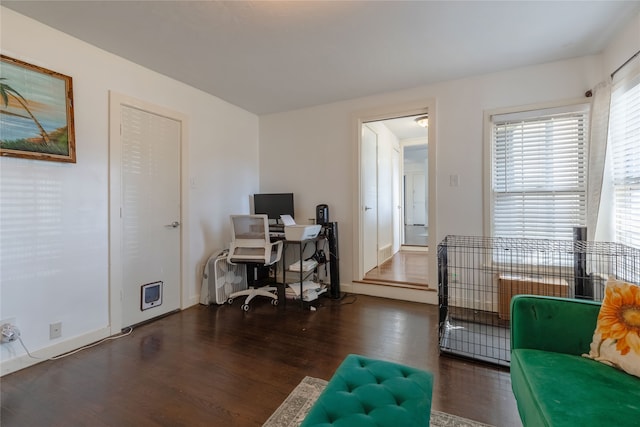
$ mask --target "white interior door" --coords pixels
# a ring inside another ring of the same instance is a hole
[[[411,174],[412,182],[412,205],[413,211],[412,215],[413,225],[426,225],[426,182],[424,174]]]
[[[181,150],[181,122],[146,110],[121,104],[121,198],[122,304],[122,326],[130,326],[180,308],[181,284],[180,258],[181,254],[180,226],[181,178],[180,168]],[[150,283],[161,283],[161,304],[142,310],[142,286]]]
[[[377,249],[378,244],[377,225],[377,134],[365,125],[362,126],[361,168],[362,202],[361,209],[363,229],[362,231],[363,251],[363,268],[364,274],[377,266]]]

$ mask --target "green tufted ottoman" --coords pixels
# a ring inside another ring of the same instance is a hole
[[[345,358],[311,409],[300,427],[320,426],[349,427],[387,426],[392,427],[429,426],[432,394],[433,377],[431,373],[414,368],[390,362],[372,359],[352,354]]]

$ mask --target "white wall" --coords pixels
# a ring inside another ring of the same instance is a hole
[[[609,75],[613,72],[633,55],[640,50],[640,12],[628,25],[620,29],[603,54],[604,71]]]
[[[68,164],[12,158],[0,158],[0,319],[14,318],[30,351],[46,357],[92,342],[108,333],[109,320],[108,241],[108,95],[111,90],[182,113],[188,117],[189,137],[185,147],[189,165],[183,174],[188,216],[182,220],[187,227],[183,250],[187,251],[185,307],[197,303],[202,265],[213,250],[228,246],[229,237],[229,213],[249,213],[249,194],[258,191],[258,117],[219,99],[94,47],[7,9],[0,8],[2,54],[68,75],[73,78],[77,156],[77,164]],[[32,363],[17,342],[0,346],[3,373]],[[62,321],[62,339],[49,340],[49,323]]]
[[[437,114],[429,127],[435,127],[436,137],[430,144],[436,144],[437,150],[435,175],[437,191],[435,219],[430,216],[430,235],[437,224],[437,242],[448,234],[481,235],[483,230],[483,110],[582,97],[584,93],[601,79],[601,56],[585,57],[424,86],[416,88],[260,117],[260,174],[261,190],[290,190],[296,192],[296,209],[311,217],[315,204],[323,202],[330,206],[331,221],[339,221],[340,235],[340,260],[341,282],[346,285],[355,279],[352,266],[355,249],[353,234],[354,224],[353,199],[358,197],[353,170],[358,167],[356,142],[357,134],[353,127],[356,121],[352,117],[362,111],[435,99],[437,104]],[[459,174],[459,186],[454,188],[448,186],[450,174]],[[430,269],[430,283],[436,285],[436,268],[433,259]]]

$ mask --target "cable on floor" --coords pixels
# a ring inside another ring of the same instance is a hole
[[[340,302],[341,301],[339,305],[345,305],[354,304],[357,300],[357,296],[354,294],[346,294],[346,293],[340,298]],[[348,301],[342,301],[348,296],[349,296],[353,298],[352,300]]]
[[[120,334],[108,337],[91,344],[81,347],[75,350],[64,353],[60,355],[48,358],[43,358],[32,355],[24,343],[21,337],[17,337],[20,343],[26,352],[28,356],[34,359],[43,360],[58,360],[63,358],[77,353],[86,349],[91,348],[98,345],[110,340],[113,340],[128,336],[132,333],[133,329],[132,327],[125,328],[126,332]]]

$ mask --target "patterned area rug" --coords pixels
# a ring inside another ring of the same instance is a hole
[[[327,384],[327,381],[321,379],[309,377],[305,377],[301,382],[290,394],[280,406],[263,425],[263,427],[298,427],[311,407]],[[492,427],[488,425],[453,415],[438,411],[432,410],[430,420],[431,427]]]

